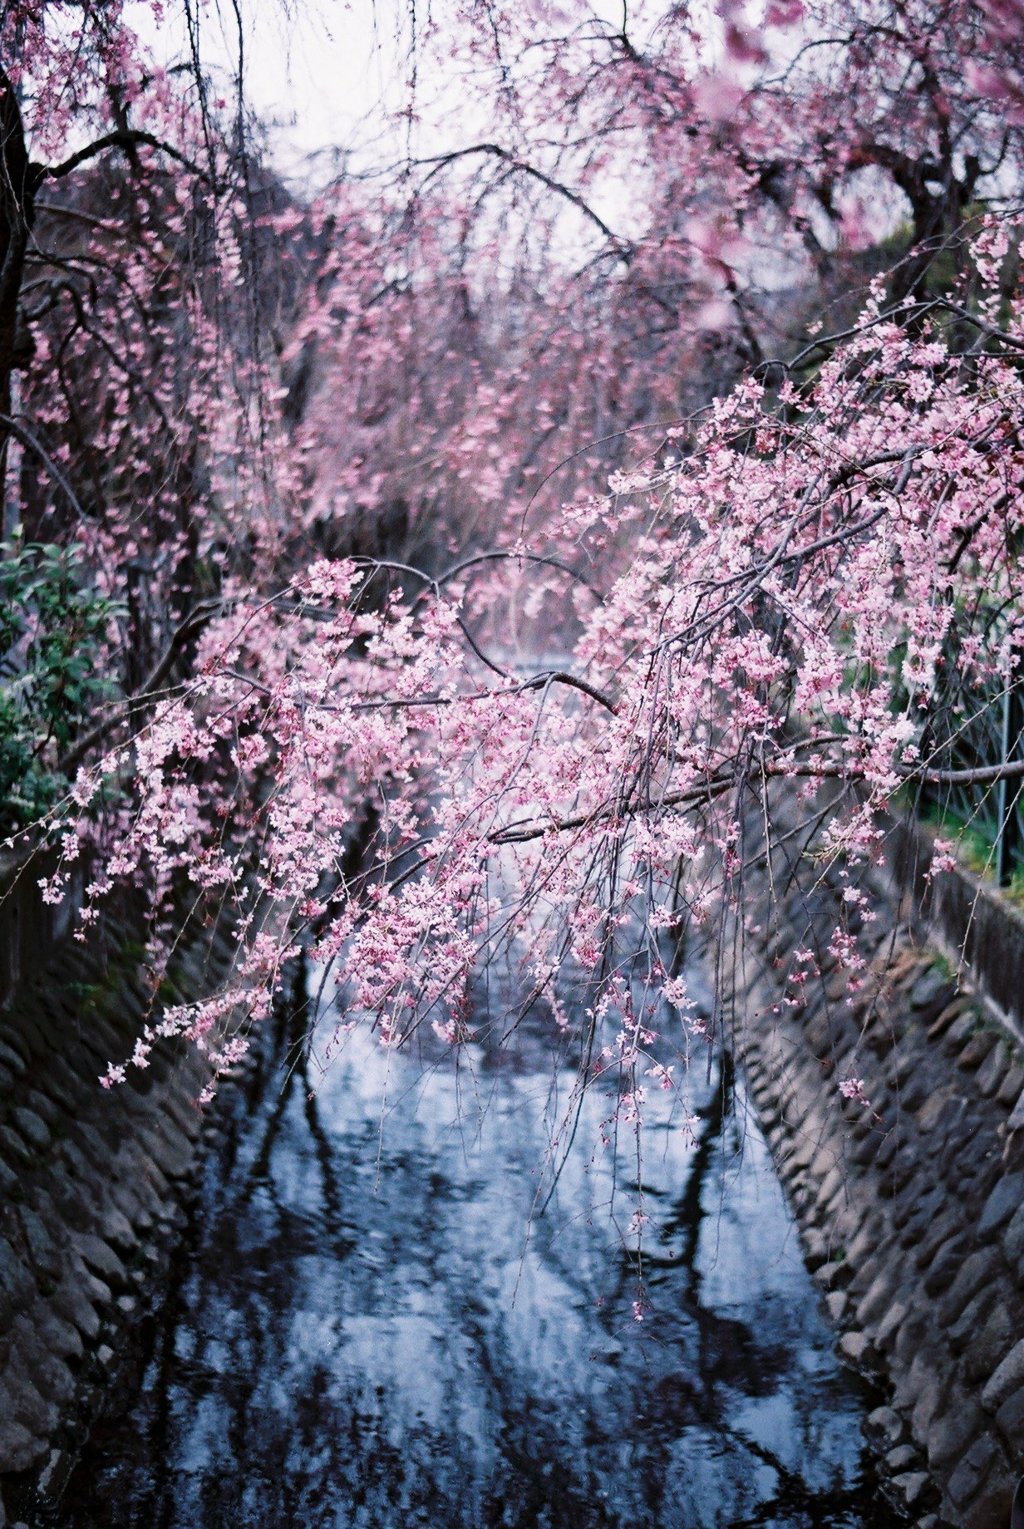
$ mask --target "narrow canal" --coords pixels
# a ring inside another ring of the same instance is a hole
[[[612,1095],[596,1087],[585,1096],[573,1143],[545,1212],[538,1211],[553,1123],[564,1113],[572,1075],[553,1070],[548,1049],[524,1027],[501,1057],[471,1047],[469,1063],[385,1053],[355,1032],[322,1078],[301,1058],[287,1071],[279,1057],[221,1099],[226,1118],[219,1146],[210,1153],[168,1302],[148,1325],[125,1409],[98,1426],[63,1498],[61,1524],[109,1529],[388,1529],[414,1525],[546,1529],[881,1525],[899,1521],[880,1495],[859,1425],[871,1401],[839,1364],[766,1150],[727,1058],[693,1080],[690,1132],[671,1093],[649,1093],[640,1180],[648,1216],[643,1245],[646,1308],[636,1321],[636,1155],[631,1141],[599,1146]]]

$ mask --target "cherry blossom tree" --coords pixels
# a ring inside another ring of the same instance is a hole
[[[284,533],[280,493],[288,490],[283,456],[272,466],[278,437],[272,343],[258,315],[274,306],[262,221],[282,200],[280,188],[262,171],[224,101],[213,99],[198,63],[174,76],[154,63],[121,8],[37,3],[4,7],[0,21],[0,103],[3,109],[0,328],[0,439],[10,570],[58,569],[49,554],[64,550],[61,578],[73,567],[75,589],[56,616],[57,589],[39,577],[10,608],[5,715],[29,780],[9,781],[3,824],[26,826],[41,783],[67,783],[76,766],[129,712],[136,717],[177,667],[187,666],[193,637],[218,606],[223,581],[269,557]],[[68,662],[55,663],[55,625],[66,648],[75,646],[67,614],[92,611],[87,650],[75,657],[104,682],[74,685]],[[53,726],[41,698],[53,690],[63,703],[60,726]]]
[[[457,5],[416,42],[417,96],[433,70],[441,108],[457,78],[488,133],[411,152],[398,175],[340,181],[304,208],[268,198],[254,226],[273,235],[285,300],[256,304],[249,329],[238,294],[253,211],[227,147],[207,144],[208,116],[107,130],[92,142],[162,166],[142,252],[110,264],[111,223],[60,257],[76,270],[33,317],[41,421],[67,448],[45,471],[77,516],[67,477],[88,461],[97,490],[82,510],[97,571],[168,550],[161,643],[65,760],[71,790],[32,830],[53,849],[42,895],[59,901],[88,843],[95,867],[79,918],[83,939],[115,883],[147,889],[158,920],[187,897],[204,914],[232,917],[240,951],[225,989],[155,1015],[130,1060],[142,1066],[161,1037],[189,1034],[230,1067],[301,946],[342,995],[344,1020],[311,1041],[325,1063],[352,1024],[373,1025],[382,1043],[464,1048],[537,1016],[580,1080],[614,1077],[617,1123],[638,1125],[646,1087],[677,1087],[692,1045],[720,1022],[694,1005],[680,957],[693,936],[713,945],[742,910],[747,861],[803,814],[807,886],[827,872],[845,882],[844,911],[825,946],[794,954],[797,977],[833,970],[862,981],[861,930],[871,915],[859,873],[884,853],[882,817],[908,791],[1021,779],[1019,761],[955,762],[963,716],[994,704],[1012,682],[1021,633],[1020,39],[1010,9],[955,0],[939,6],[866,0],[854,8],[804,4],[630,7]],[[132,377],[66,434],[59,417],[109,343]],[[167,261],[161,286],[148,229],[216,253],[217,281]],[[483,971],[503,971],[502,1004],[487,1012],[478,985]],[[47,328],[60,302],[75,316],[68,339]],[[85,270],[95,258],[114,274],[97,289]],[[130,445],[140,418],[153,420],[141,452]]]

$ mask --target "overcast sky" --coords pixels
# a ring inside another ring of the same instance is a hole
[[[299,180],[329,178],[332,166],[331,151],[335,146],[374,159],[374,143],[385,127],[381,101],[399,104],[403,87],[402,40],[395,36],[407,13],[393,0],[242,0],[246,99],[250,108],[272,127],[274,157],[282,171]],[[200,50],[204,67],[223,84],[225,99],[232,99],[238,56],[237,22],[231,0],[212,0],[201,15]],[[169,0],[164,25],[157,35],[147,5],[131,7],[130,20],[166,65],[188,57],[188,34],[182,0]]]

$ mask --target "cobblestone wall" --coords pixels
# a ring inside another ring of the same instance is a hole
[[[760,931],[746,938],[731,974],[736,1047],[800,1225],[804,1248],[848,1360],[877,1379],[890,1398],[869,1420],[890,1471],[892,1488],[915,1513],[922,1529],[1007,1529],[1014,1484],[1024,1465],[1024,1063],[1015,1040],[990,1010],[962,991],[950,961],[921,945],[919,931],[878,923],[875,968],[852,1001],[823,957],[823,979],[811,985],[791,983],[792,953],[835,925],[838,902],[821,882],[810,928],[807,898],[794,894],[770,911],[766,897],[744,899],[745,922]],[[842,1099],[837,1083],[848,1076],[862,1078],[868,1105]],[[777,885],[783,885],[787,867],[777,866]]]
[[[37,953],[34,973],[22,963],[21,981],[0,1013],[0,1526],[44,1519],[47,1501],[57,1496],[76,1446],[100,1406],[133,1328],[160,1287],[180,1216],[181,1189],[192,1167],[202,1119],[193,1104],[206,1076],[198,1053],[167,1050],[123,1087],[105,1093],[97,1084],[106,1063],[129,1053],[150,1001],[137,971],[139,954],[130,920],[110,920],[90,950],[71,944]],[[177,975],[183,992],[209,977],[204,968],[226,961],[226,951],[193,946]]]

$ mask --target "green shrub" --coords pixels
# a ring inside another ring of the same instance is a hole
[[[68,785],[59,764],[98,701],[114,689],[103,665],[113,621],[124,607],[98,593],[87,581],[81,547],[14,542],[0,546],[0,832],[9,833],[40,818],[64,795]]]

